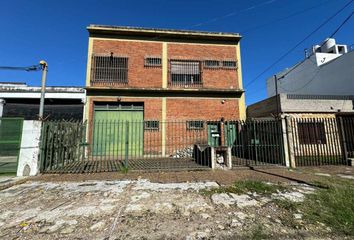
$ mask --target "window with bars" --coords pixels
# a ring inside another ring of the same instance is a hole
[[[207,68],[219,68],[220,66],[220,61],[216,60],[205,60],[204,63],[204,67]]]
[[[186,122],[187,126],[187,130],[203,130],[204,128],[204,121],[196,120],[192,120],[194,121],[188,121]]]
[[[145,57],[144,62],[144,66],[147,67],[161,67],[162,65],[162,61],[160,57]]]
[[[153,120],[149,120],[151,121],[145,121],[144,125],[144,129],[148,131],[159,131],[159,121]]]
[[[199,61],[174,60],[170,60],[170,84],[173,85],[182,85],[180,86],[189,85],[202,85],[201,65]]]
[[[311,122],[302,122],[297,124],[298,132],[299,143],[302,144],[326,144],[326,140],[325,127],[323,122],[315,122],[317,123]]]
[[[114,84],[118,83],[123,84],[128,84],[128,57],[119,57],[111,55],[112,56],[93,56],[92,63],[92,77],[91,82],[101,82]]]
[[[236,61],[228,60],[224,60],[226,61],[222,61],[222,67],[224,68],[228,68],[233,69],[237,68],[237,63]]]

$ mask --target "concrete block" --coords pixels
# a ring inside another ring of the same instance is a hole
[[[41,121],[24,120],[23,125],[23,129],[21,143],[17,172],[17,176],[34,176],[38,174],[40,165],[39,161],[40,145],[39,147],[40,142],[41,132]]]

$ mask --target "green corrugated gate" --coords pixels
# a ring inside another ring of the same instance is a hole
[[[23,122],[23,118],[0,118],[0,173],[13,173],[17,171],[17,166],[19,153],[21,142]]]
[[[107,105],[103,106],[95,106],[94,121],[93,144],[93,155],[100,156],[100,155],[111,156],[123,156],[127,153],[133,153],[139,155],[143,155],[143,144],[144,140],[143,135],[144,131],[143,120],[143,107],[134,105],[126,106],[114,106]]]

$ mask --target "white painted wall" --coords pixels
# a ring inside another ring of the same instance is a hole
[[[24,172],[26,165],[30,168],[29,175],[32,176],[39,174],[39,163],[40,165],[39,158],[40,148],[39,148],[41,133],[41,121],[24,120],[23,125],[23,129],[21,143],[20,152],[19,156],[17,172],[17,176],[24,176]]]
[[[1,98],[0,99],[0,117],[2,117],[3,113],[3,107],[5,103],[5,100]]]
[[[283,79],[278,80],[278,92],[281,93],[315,95],[354,95],[354,51],[338,56],[338,54],[316,53],[311,56],[300,64],[301,65],[291,72]],[[275,90],[274,77],[267,78],[267,95],[270,97],[275,95]],[[279,77],[291,69],[289,69],[277,74],[278,78]]]

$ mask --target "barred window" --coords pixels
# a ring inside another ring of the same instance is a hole
[[[231,68],[233,69],[237,67],[237,62],[235,61],[222,61],[222,66],[225,68]]]
[[[162,65],[162,61],[160,57],[145,57],[144,62],[144,66],[147,67],[161,67]]]
[[[307,123],[302,122],[297,124],[298,132],[299,143],[302,144],[326,144],[326,139],[324,123],[322,122],[305,122]]]
[[[112,55],[110,56],[93,56],[92,71],[93,72],[91,81],[95,82],[128,83],[128,57],[117,57]]]
[[[153,120],[149,121],[145,121],[144,128],[146,130],[155,131],[159,131],[159,121]]]
[[[187,121],[187,129],[190,130],[200,130],[204,129],[204,121],[196,120],[198,121]]]
[[[189,61],[175,60],[171,60],[170,63],[170,80],[172,85],[186,85],[201,84],[202,80],[200,68],[200,62],[198,61]]]
[[[205,60],[204,63],[204,67],[209,68],[216,68],[220,67],[220,61],[214,60]]]

